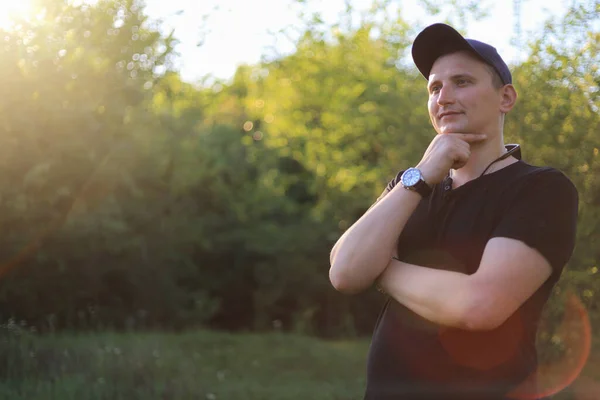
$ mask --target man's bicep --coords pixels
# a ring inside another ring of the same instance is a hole
[[[474,303],[481,302],[481,309],[485,309],[479,315],[497,322],[502,322],[513,313],[552,276],[553,283],[557,281],[574,248],[577,222],[577,206],[578,198],[576,190],[564,175],[553,173],[544,176],[533,182],[520,192],[492,233],[486,245],[477,271],[472,276],[474,296]]]
[[[487,242],[479,268],[472,278],[493,298],[500,299],[504,302],[512,303],[515,310],[537,291],[552,274],[552,268],[549,261],[536,249],[519,240],[501,237],[496,237]]]
[[[552,273],[552,269],[547,259],[535,249],[520,241],[510,238],[496,237],[487,242],[479,268],[474,274],[470,276],[472,300],[469,312],[473,324],[483,329],[494,329],[502,324],[513,314],[548,280]]]
[[[366,213],[367,212],[382,200],[391,190],[394,187],[396,178],[390,182],[384,189],[380,195],[371,205],[365,212]],[[340,243],[342,238],[348,233],[351,228],[350,226],[350,229],[346,230],[340,237],[334,245],[330,253],[330,261],[332,262],[338,247]]]

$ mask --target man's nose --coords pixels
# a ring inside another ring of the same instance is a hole
[[[454,103],[455,99],[453,91],[451,87],[447,85],[445,85],[440,89],[437,101],[439,105],[443,105],[450,104]]]

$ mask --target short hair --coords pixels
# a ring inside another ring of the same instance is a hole
[[[501,88],[505,85],[496,69],[492,66],[487,63],[485,63],[486,67],[490,73],[492,77],[492,83],[493,87],[497,90]]]
[[[467,49],[462,48],[458,48],[451,46],[446,46],[441,52],[438,58],[463,51],[470,54],[476,59],[484,63],[492,78],[492,83],[493,87],[497,90],[501,88],[505,85],[500,75],[493,66],[488,63],[484,60],[478,55],[474,52]]]

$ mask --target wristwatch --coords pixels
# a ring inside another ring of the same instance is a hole
[[[415,191],[425,198],[431,194],[432,188],[426,183],[420,170],[416,168],[408,168],[402,175],[400,181],[403,187],[409,190]]]

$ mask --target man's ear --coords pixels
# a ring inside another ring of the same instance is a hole
[[[518,95],[513,85],[511,84],[507,84],[500,89],[501,102],[500,105],[500,111],[505,114],[509,112],[514,106],[517,100]]]

